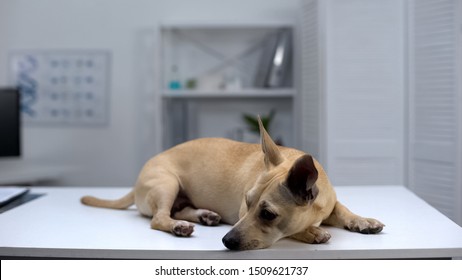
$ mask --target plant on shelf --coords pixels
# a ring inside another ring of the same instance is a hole
[[[249,131],[258,135],[260,134],[259,128],[258,119],[256,116],[249,114],[243,114],[242,116],[244,121],[246,124]],[[270,130],[270,126],[273,120],[276,113],[276,109],[271,109],[269,113],[266,115],[261,115],[260,117],[263,125],[267,132],[271,135]],[[282,140],[278,139],[274,142],[278,145],[282,145]]]

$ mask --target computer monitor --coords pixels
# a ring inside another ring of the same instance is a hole
[[[21,131],[20,108],[20,94],[18,90],[13,88],[0,88],[0,157],[19,157],[21,154]]]

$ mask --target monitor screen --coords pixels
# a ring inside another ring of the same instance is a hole
[[[0,157],[18,157],[21,153],[21,137],[20,107],[20,95],[18,90],[11,88],[0,88]]]

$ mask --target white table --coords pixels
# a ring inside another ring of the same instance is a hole
[[[31,193],[45,193],[46,195],[4,213],[0,215],[0,256],[27,257],[160,259],[346,259],[379,258],[443,258],[462,257],[462,228],[457,225],[405,188],[398,186],[360,186],[355,187],[336,187],[338,198],[354,212],[379,219],[387,225],[381,234],[373,235],[365,235],[335,228],[328,228],[332,236],[328,243],[316,245],[305,244],[287,239],[281,240],[268,249],[249,251],[233,252],[226,250],[221,240],[231,226],[225,225],[210,227],[196,225],[194,235],[189,238],[178,238],[166,233],[151,230],[149,219],[140,215],[135,209],[123,210],[100,209],[81,205],[79,200],[82,195],[89,194],[109,198],[116,198],[128,192],[129,188],[66,188],[32,188]]]

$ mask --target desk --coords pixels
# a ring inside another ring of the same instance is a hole
[[[62,175],[73,170],[69,167],[61,166],[57,166],[38,164],[27,164],[19,162],[13,162],[10,164],[2,164],[0,167],[0,185],[34,185],[38,183],[45,182],[55,181],[60,179]]]
[[[227,251],[221,240],[231,227],[226,224],[215,227],[196,225],[192,238],[178,238],[166,233],[150,229],[150,220],[142,216],[133,208],[126,210],[101,209],[81,205],[79,200],[81,196],[88,194],[108,198],[117,198],[128,192],[129,188],[38,188],[32,188],[30,193],[45,193],[46,195],[4,213],[0,215],[0,256],[79,258],[176,259],[338,259],[387,258],[443,258],[462,257],[462,228],[457,225],[405,188],[398,186],[353,186],[349,187],[336,187],[338,198],[353,211],[359,214],[376,218],[387,224],[382,233],[375,235],[365,235],[335,228],[327,228],[332,236],[328,243],[315,245],[305,244],[287,239],[281,240],[268,249],[237,252]]]

